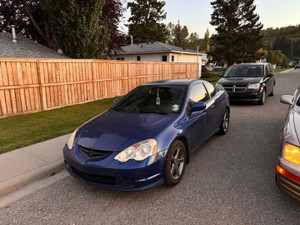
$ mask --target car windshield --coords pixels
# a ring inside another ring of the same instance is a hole
[[[187,86],[165,86],[157,85],[155,86],[140,86],[136,88],[128,94],[113,107],[112,110],[121,112],[138,113],[147,113],[170,114],[176,114],[180,112],[182,108],[184,102]]]
[[[261,65],[234,65],[229,68],[224,75],[224,77],[262,77],[263,75],[263,66]]]

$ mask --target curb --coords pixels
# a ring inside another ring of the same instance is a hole
[[[20,188],[28,184],[44,178],[47,177],[52,176],[57,173],[64,169],[64,160],[60,159],[47,164],[29,171],[8,179],[1,183],[0,192],[0,197],[2,197],[13,192],[14,192]]]

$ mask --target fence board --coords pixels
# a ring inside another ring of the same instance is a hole
[[[108,61],[98,60],[53,59],[28,59],[0,58],[0,117],[12,116],[26,113],[35,112],[92,101],[105,98],[124,95],[134,88],[142,83],[166,79],[198,78],[198,63],[171,63],[149,62]]]

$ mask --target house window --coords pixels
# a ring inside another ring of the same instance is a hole
[[[124,57],[120,57],[122,58],[116,58],[116,60],[123,61],[124,61]]]
[[[167,62],[167,56],[163,55],[165,56],[162,56],[162,60],[163,62]]]
[[[137,61],[141,61],[141,56],[137,56]]]
[[[171,59],[173,63],[175,59],[173,55],[171,58],[173,59]]]

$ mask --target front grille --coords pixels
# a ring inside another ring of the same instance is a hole
[[[223,85],[224,89],[227,91],[234,92],[238,92],[243,91],[247,89],[247,86],[243,85]]]
[[[88,173],[84,173],[84,172],[78,170],[71,166],[72,171],[78,176],[88,180],[93,181],[99,183],[111,185],[114,185],[116,180],[116,178],[115,177],[105,176],[97,175]]]
[[[111,154],[113,152],[99,150],[91,149],[80,146],[79,147],[80,152],[85,158],[90,159],[99,158],[103,158]]]

